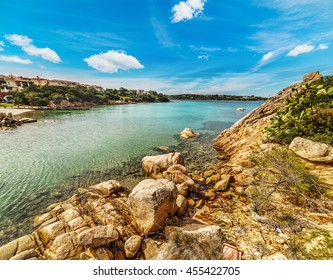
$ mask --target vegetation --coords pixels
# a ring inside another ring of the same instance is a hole
[[[305,86],[303,90],[295,95],[294,97],[287,100],[286,105],[272,120],[271,125],[266,130],[268,136],[270,141],[280,143],[289,143],[297,136],[307,138],[314,141],[317,141],[329,144],[333,144],[333,76],[327,76],[321,81]]]
[[[169,252],[170,256],[166,259],[191,260],[207,260],[222,259],[223,251],[223,244],[221,240],[209,239],[210,238],[205,239],[186,232],[175,232],[171,237],[169,241],[171,245]]]
[[[303,260],[317,260],[332,259],[333,253],[333,237],[329,230],[323,229],[314,229],[309,232],[305,233],[299,233],[292,237],[288,243],[290,250],[290,258],[294,259]]]
[[[14,103],[1,103],[0,101],[0,107],[4,107],[5,108],[14,106]]]
[[[181,94],[179,95],[169,95],[168,97],[173,100],[225,100],[254,101],[262,101],[267,99],[268,98],[258,97],[253,95],[249,96],[245,96],[227,95],[222,95],[214,94],[216,95],[211,95],[205,94],[207,95],[193,94]]]
[[[268,151],[262,151],[258,154],[253,156],[252,160],[256,166],[256,182],[255,182],[250,196],[253,202],[253,210],[260,214],[264,214],[270,210],[272,197],[275,193],[287,199],[291,203],[295,205],[309,208],[323,208],[322,201],[321,199],[324,192],[316,177],[310,173],[301,160],[288,149],[283,147],[273,148]],[[283,214],[284,220],[288,220],[289,219],[288,215]]]
[[[76,106],[99,105],[116,103],[155,102],[168,102],[169,100],[167,96],[153,91],[146,92],[142,90],[129,90],[124,88],[116,89],[107,89],[100,92],[93,88],[89,88],[82,86],[69,87],[59,86],[48,86],[41,86],[43,87],[34,86],[30,86],[19,92],[10,92],[15,98],[15,104],[18,105],[41,106],[61,107],[72,106]]]

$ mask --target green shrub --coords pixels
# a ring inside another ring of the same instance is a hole
[[[265,129],[270,141],[281,143],[289,143],[297,136],[307,138],[316,141],[323,142],[329,144],[333,144],[333,80],[332,76],[324,78],[322,82],[306,85],[306,87],[293,98],[288,99],[284,108],[273,117],[271,125]]]
[[[170,259],[189,260],[208,260],[221,259],[223,254],[223,244],[222,240],[218,240],[206,238],[201,238],[192,234],[184,232],[178,232],[174,233],[169,241],[171,245],[169,252],[170,256],[169,257]]]
[[[333,238],[329,231],[324,229],[314,229],[307,233],[303,233],[297,234],[292,236],[288,243],[289,251],[290,258],[302,260],[318,260],[333,259]]]

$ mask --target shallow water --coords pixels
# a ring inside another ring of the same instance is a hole
[[[118,179],[123,178],[125,186],[132,187],[143,177],[140,171],[140,159],[144,156],[158,153],[152,149],[160,145],[172,146],[176,149],[185,148],[182,141],[176,135],[186,127],[190,127],[195,131],[201,133],[203,137],[193,144],[209,143],[215,136],[254,108],[258,107],[263,102],[219,101],[179,101],[170,103],[140,104],[96,107],[90,110],[82,111],[54,111],[32,113],[33,117],[38,118],[38,122],[24,125],[12,132],[0,133],[0,245],[32,230],[32,217],[41,212],[49,204],[69,197],[75,188],[103,180],[114,178]],[[236,112],[237,107],[244,107],[246,112]],[[185,155],[191,158],[191,147]]]

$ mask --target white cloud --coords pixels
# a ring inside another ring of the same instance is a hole
[[[207,55],[199,55],[198,58],[200,59],[204,59],[208,60],[209,56]]]
[[[319,46],[318,44],[317,50],[324,50],[329,48],[329,45],[327,44],[320,44]]]
[[[222,49],[218,47],[207,47],[201,46],[203,47],[197,47],[193,45],[188,46],[194,51],[199,51],[212,52],[221,51]]]
[[[134,57],[129,55],[128,55],[123,51],[118,51],[112,50],[105,53],[95,54],[88,58],[84,59],[84,60],[89,66],[102,72],[109,73],[115,73],[119,70],[141,69],[145,67]]]
[[[269,53],[264,54],[260,61],[257,64],[252,70],[254,72],[258,71],[260,68],[268,64],[280,55],[283,51],[283,49],[276,49],[278,50],[267,52]]]
[[[45,60],[50,61],[54,63],[60,63],[61,61],[60,57],[57,54],[57,53],[49,48],[38,48],[33,45],[26,45],[28,46],[24,46],[23,49],[26,53],[32,56],[35,56],[43,58]]]
[[[26,46],[32,43],[33,41],[29,38],[26,36],[15,34],[8,34],[10,35],[5,35],[5,37],[11,44],[16,45],[22,47]]]
[[[309,42],[304,44],[303,44],[296,47],[287,53],[287,56],[297,56],[304,53],[309,53],[315,50],[315,46],[310,44]]]
[[[275,52],[272,52],[272,51],[268,53],[263,56],[261,60],[262,62],[267,61],[271,59],[275,56]]]
[[[28,59],[22,59],[16,56],[8,56],[0,55],[0,61],[11,62],[22,64],[32,64],[32,61]]]
[[[181,21],[184,21],[189,20],[195,17],[196,17],[202,13],[204,9],[204,5],[207,0],[187,0],[186,2],[182,1],[175,5],[172,9],[173,14],[172,21],[173,23],[177,23]]]
[[[42,59],[55,63],[60,63],[61,59],[60,58],[56,52],[49,48],[39,48],[35,46],[32,44],[33,40],[28,37],[23,35],[13,34],[8,34],[10,35],[5,35],[5,38],[12,44],[21,47],[23,51],[25,51],[28,55],[33,56],[41,57]]]

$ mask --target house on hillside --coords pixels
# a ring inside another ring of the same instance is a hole
[[[8,93],[6,92],[0,92],[0,102],[3,102],[4,101],[4,97],[8,95]]]

